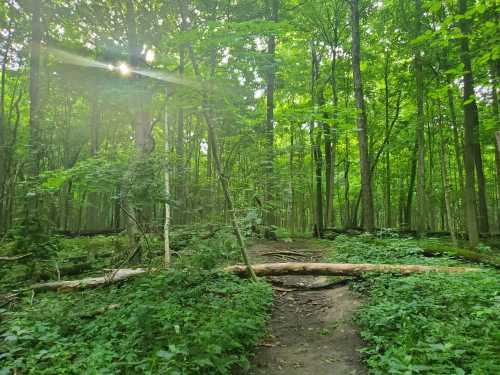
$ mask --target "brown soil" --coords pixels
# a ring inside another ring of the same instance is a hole
[[[353,313],[360,302],[359,297],[344,285],[322,289],[303,289],[303,287],[328,287],[329,279],[324,277],[296,276],[272,277],[275,288],[275,301],[271,320],[269,324],[267,337],[261,342],[252,361],[251,369],[246,374],[261,375],[285,374],[290,375],[336,375],[367,374],[363,365],[358,351],[362,346],[362,342],[352,321]],[[294,261],[320,261],[323,256],[323,250],[305,241],[295,241],[291,243],[266,241],[257,243],[249,249],[253,262]],[[262,255],[271,252],[283,252],[279,255]],[[292,254],[304,254],[305,256]]]

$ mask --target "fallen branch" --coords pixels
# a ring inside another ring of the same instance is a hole
[[[481,268],[449,267],[443,267],[419,265],[400,265],[378,264],[355,264],[307,263],[290,262],[286,263],[273,263],[257,264],[252,266],[255,270],[256,276],[274,276],[297,275],[326,276],[362,276],[363,273],[369,272],[392,273],[404,273],[402,274],[433,272],[455,273],[481,271]],[[131,277],[150,272],[155,271],[155,269],[116,269],[106,270],[111,272],[104,276],[100,277],[87,278],[78,280],[60,281],[36,284],[32,285],[28,290],[39,291],[47,291],[51,290],[64,291],[69,291],[93,288],[127,279]],[[245,265],[234,265],[236,266],[225,267],[225,271],[237,274],[241,276],[249,276]]]
[[[105,306],[94,311],[89,313],[83,314],[79,316],[82,319],[91,319],[99,315],[101,315],[107,312],[107,311],[114,310],[120,307],[120,304],[111,304],[106,306]]]
[[[288,256],[295,256],[306,257],[310,255],[308,254],[300,253],[293,251],[270,251],[272,252],[267,252],[260,254],[263,256],[283,256],[281,255]]]
[[[356,264],[308,263],[296,263],[290,262],[288,263],[274,263],[256,264],[252,266],[257,276],[282,276],[286,275],[337,276],[362,276],[362,274],[368,272],[391,273],[401,273],[405,274],[414,273],[439,272],[450,273],[456,273],[476,271],[482,270],[478,268],[452,267],[445,267],[418,265],[403,265],[381,264]],[[225,267],[225,271],[237,274],[241,276],[247,276],[246,266],[242,265],[234,265],[236,266]]]
[[[31,256],[32,254],[33,253],[29,253],[25,254],[16,256],[9,257],[5,256],[0,257],[0,261],[15,261],[23,259]]]
[[[307,285],[299,284],[286,284],[281,280],[271,279],[270,281],[273,286],[273,289],[280,291],[284,291],[288,292],[295,291],[314,291],[326,289],[331,289],[339,287],[344,286],[350,283],[354,279],[348,278],[339,278],[341,279],[329,281],[317,284],[305,284]]]
[[[60,281],[36,284],[32,285],[29,289],[39,291],[47,291],[51,290],[64,291],[71,291],[98,287],[107,284],[123,280],[148,272],[149,270],[140,268],[138,269],[117,269],[106,275],[101,277],[86,278],[78,280]]]

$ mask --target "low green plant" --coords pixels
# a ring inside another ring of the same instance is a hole
[[[371,274],[362,282],[356,284],[356,288],[367,295],[365,302],[357,313],[357,321],[361,329],[361,334],[366,344],[363,353],[372,374],[462,374],[484,375],[500,373],[499,353],[498,344],[500,340],[500,314],[499,275],[495,270],[486,269],[482,272],[452,274],[436,273],[418,274],[406,276]],[[412,240],[396,239],[377,240],[375,244],[371,237],[352,238],[344,236],[335,240],[335,249],[330,254],[330,260],[337,261],[418,264],[455,265],[460,262],[447,258],[425,258],[422,250]]]
[[[249,282],[230,275],[205,270],[179,269],[149,275],[127,283],[121,287],[110,287],[82,293],[64,295],[52,293],[36,298],[32,306],[27,306],[21,311],[4,313],[4,322],[1,334],[1,372],[8,373],[15,368],[27,374],[227,374],[236,365],[244,367],[248,365],[247,356],[250,349],[262,333],[272,299],[271,289],[267,284]],[[117,308],[105,309],[115,304]]]

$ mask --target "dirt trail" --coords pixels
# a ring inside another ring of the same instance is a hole
[[[281,284],[275,288],[275,302],[268,335],[258,348],[250,371],[246,374],[261,375],[285,374],[290,375],[356,375],[367,374],[357,350],[363,346],[352,320],[353,313],[360,302],[356,295],[345,286],[311,290],[296,290],[298,286],[313,285],[320,288],[328,283],[328,279],[323,277],[295,276],[273,277],[273,282]],[[292,261],[320,261],[323,256],[322,250],[312,246],[305,241],[295,241],[290,243],[266,241],[258,243],[251,247],[250,252],[253,262]],[[270,252],[281,252],[281,255],[269,255]],[[306,256],[297,256],[292,253],[306,254]]]

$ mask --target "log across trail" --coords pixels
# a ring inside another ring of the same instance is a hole
[[[388,273],[400,273],[404,274],[434,272],[455,273],[481,271],[481,268],[449,267],[442,267],[419,265],[368,264],[330,263],[309,263],[288,262],[284,263],[272,263],[254,264],[252,267],[257,276],[276,276],[299,275],[322,276],[360,276],[365,273],[369,272]],[[32,285],[29,289],[40,291],[55,290],[68,291],[99,287],[103,285],[116,282],[149,272],[158,270],[138,268],[140,269],[117,269],[104,276],[77,280],[59,281],[36,284]],[[234,273],[241,276],[248,276],[246,265],[235,265],[224,268],[224,271]]]
[[[364,273],[370,272],[387,273],[402,273],[404,274],[434,272],[455,273],[480,271],[480,268],[452,267],[443,267],[420,265],[377,264],[361,264],[339,263],[309,263],[287,262],[285,263],[272,263],[254,264],[252,267],[257,276],[276,276],[299,275],[322,276],[360,276]],[[226,267],[224,271],[235,273],[243,276],[247,274],[245,265],[236,265],[234,266]]]

